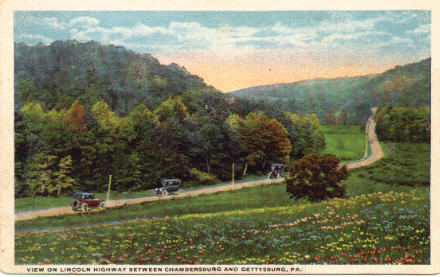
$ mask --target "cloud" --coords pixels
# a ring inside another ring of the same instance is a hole
[[[405,35],[405,29],[396,32],[385,26],[397,24],[404,19],[411,18],[411,14],[386,12],[373,17],[363,18],[355,18],[351,13],[335,13],[324,20],[299,23],[288,25],[278,22],[260,27],[243,25],[239,26],[226,24],[215,26],[208,26],[200,22],[190,21],[183,22],[171,21],[168,25],[156,26],[139,23],[131,26],[124,25],[108,27],[102,26],[97,18],[88,16],[82,16],[63,21],[54,17],[33,18],[32,21],[49,28],[61,30],[65,33],[70,34],[69,38],[84,41],[94,40],[104,44],[122,45],[138,52],[148,52],[162,56],[179,52],[203,52],[208,56],[224,57],[225,56],[250,55],[259,51],[269,51],[280,50],[293,51],[301,55],[332,55],[331,52],[350,52],[387,47],[391,49],[399,44],[409,46],[416,43],[412,38],[402,37],[402,31]],[[420,34],[429,32],[429,24],[419,26],[413,30],[406,31],[406,34]],[[45,37],[41,40],[46,43],[50,40]],[[409,26],[405,24],[401,26]]]
[[[409,30],[405,32],[408,34],[425,34],[430,33],[430,28],[431,28],[430,24],[423,24],[412,30]]]
[[[99,20],[95,18],[86,16],[81,16],[83,17],[78,17],[70,20],[66,25],[68,26],[66,27],[70,27],[89,28],[94,27],[98,25],[99,25]]]
[[[54,29],[63,30],[71,28],[78,28],[85,29],[94,27],[99,25],[99,20],[95,18],[86,16],[78,17],[74,18],[69,21],[65,22],[59,20],[55,17],[44,17],[40,18],[33,16],[28,16],[27,21],[31,24],[44,27],[48,27]]]
[[[64,24],[58,22],[58,19],[53,17],[43,17],[42,20],[42,25],[47,25],[53,28],[58,29],[63,29],[65,28]]]
[[[32,45],[40,43],[40,42],[47,45],[48,44],[49,44],[54,40],[47,37],[41,35],[35,34],[21,34],[16,37],[16,38],[20,40],[24,41],[28,44],[30,44]]]
[[[392,36],[391,34],[383,31],[367,31],[365,32],[349,33],[347,34],[335,33],[327,36],[322,39],[323,42],[346,41],[349,41],[358,40],[362,38],[371,37],[388,36]]]

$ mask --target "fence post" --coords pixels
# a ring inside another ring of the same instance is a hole
[[[105,203],[106,207],[109,203],[110,189],[111,185],[112,175],[109,175],[109,181],[107,193],[106,200],[105,202],[106,204]]]
[[[232,163],[232,180],[231,184],[234,185],[234,179],[235,175],[234,177],[235,171],[235,163]]]

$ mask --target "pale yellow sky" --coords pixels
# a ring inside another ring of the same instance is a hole
[[[356,57],[358,63],[339,60],[327,61],[320,61],[318,57],[303,57],[299,58],[291,57],[277,58],[277,55],[271,55],[273,58],[263,57],[253,54],[238,57],[220,58],[214,55],[200,54],[175,55],[159,57],[160,62],[167,64],[173,62],[185,67],[190,73],[200,76],[206,83],[224,92],[255,86],[279,83],[287,83],[318,78],[330,78],[350,76],[357,76],[375,73],[381,73],[399,64],[398,61],[391,59],[385,60],[377,64],[366,64],[359,62],[362,58]]]

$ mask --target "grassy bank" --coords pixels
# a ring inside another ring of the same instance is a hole
[[[385,155],[383,159],[378,161],[367,167],[357,169],[350,171],[350,177],[343,182],[347,185],[347,194],[351,196],[376,192],[396,191],[403,192],[408,191],[416,187],[429,187],[430,179],[430,145],[427,143],[381,143]]]

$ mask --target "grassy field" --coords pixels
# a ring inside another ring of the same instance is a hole
[[[343,162],[357,160],[361,159],[363,157],[365,150],[365,130],[359,125],[322,125],[321,129],[325,137],[326,146],[323,153],[330,154],[335,154]]]
[[[314,203],[210,213],[181,215],[133,222],[122,224],[106,224],[47,232],[26,232],[16,233],[15,247],[15,259],[18,264],[36,263],[43,264],[99,263],[104,264],[114,263],[131,264],[227,264],[236,263],[259,264],[404,264],[429,264],[429,195],[426,188],[405,193],[377,193],[346,199],[338,199]]]

